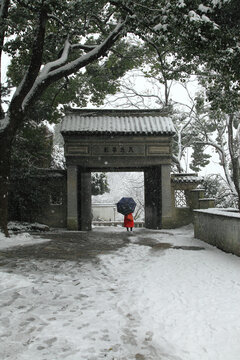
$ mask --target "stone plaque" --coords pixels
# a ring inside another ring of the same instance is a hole
[[[110,144],[106,144],[102,145],[92,145],[92,155],[117,156],[141,156],[145,155],[145,147],[144,145],[134,144],[125,144],[121,145],[117,144],[118,145]]]
[[[167,145],[149,145],[148,148],[148,155],[154,155],[169,154],[169,146]]]
[[[88,155],[89,153],[89,147],[87,146],[79,146],[77,145],[73,146],[69,145],[67,148],[67,155]]]

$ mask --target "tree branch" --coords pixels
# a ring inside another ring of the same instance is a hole
[[[62,19],[60,19],[56,16],[52,14],[47,14],[48,19],[52,19],[56,21],[61,25],[64,27],[65,27],[65,24],[60,20]]]
[[[78,44],[73,44],[72,46],[71,44],[71,49],[81,49],[87,51],[94,50],[92,49],[96,48],[97,45],[96,44],[94,45]]]
[[[180,163],[179,158],[178,160],[178,156],[177,158],[173,153],[172,156],[172,160],[177,166],[178,172],[180,173],[184,172],[184,170]]]
[[[66,40],[63,53],[60,59],[52,62],[45,65],[40,75],[36,77],[35,82],[26,96],[22,104],[22,108],[23,110],[30,106],[36,98],[38,98],[49,85],[54,82],[77,71],[102,56],[105,56],[106,53],[113,45],[118,39],[125,25],[127,20],[119,23],[104,41],[100,44],[95,47],[87,53],[74,60],[67,63],[68,57],[71,47],[76,45],[71,45],[68,40]]]
[[[33,85],[39,73],[40,68],[42,63],[42,60],[44,44],[45,33],[47,20],[47,13],[46,9],[42,8],[39,16],[39,20],[32,48],[32,52],[29,66],[27,71],[22,81],[15,92],[9,107],[9,112],[18,110],[21,111],[21,106],[24,99],[29,92]]]
[[[54,61],[50,62],[45,65],[38,78],[42,77],[41,78],[43,79],[47,77],[49,73],[55,69],[59,68],[67,62],[69,54],[71,47],[71,43],[70,45],[68,38],[65,42],[61,57],[58,59]]]
[[[238,205],[240,211],[240,198],[239,173],[238,159],[237,154],[234,154],[233,143],[234,143],[233,134],[233,123],[234,115],[232,114],[229,115],[228,128],[228,146],[231,160],[232,166],[233,183],[234,183],[236,191],[238,195]]]
[[[227,182],[230,188],[230,189],[234,195],[237,195],[237,192],[235,187],[228,170],[227,160],[225,154],[224,150],[222,147],[215,143],[210,141],[198,141],[194,142],[197,144],[208,145],[214,147],[219,155],[225,175]]]

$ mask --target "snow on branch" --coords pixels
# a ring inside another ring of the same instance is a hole
[[[49,72],[56,68],[58,68],[67,62],[69,54],[71,47],[69,40],[68,39],[65,41],[64,48],[62,54],[60,58],[54,61],[47,63],[43,68],[40,74],[39,79],[43,78],[47,76]]]
[[[75,45],[71,45],[71,49],[81,49],[87,51],[89,51],[95,48],[97,45],[93,45],[79,44],[73,44]]]
[[[7,115],[4,119],[0,119],[0,133],[4,131],[7,127],[9,124],[9,118]]]
[[[86,65],[91,61],[98,58],[104,54],[118,38],[121,31],[125,23],[126,22],[120,22],[104,41],[100,44],[96,46],[86,54],[57,69],[52,71],[49,73],[50,77],[59,79],[59,74],[64,73],[64,75],[68,75],[74,72],[74,70],[77,70]],[[75,46],[77,45],[71,45],[72,46],[70,47]]]
[[[238,146],[238,150],[237,152],[238,158],[238,163],[240,168],[240,123],[237,128],[236,134],[236,138]]]
[[[112,45],[116,42],[127,20],[118,23],[114,29],[108,36],[101,44],[97,45],[91,49],[85,54],[72,61],[68,62],[70,50],[77,47],[81,47],[83,45],[75,44],[71,45],[68,39],[65,41],[64,48],[62,54],[60,58],[45,65],[39,75],[36,79],[32,87],[26,96],[22,103],[22,110],[24,110],[39,93],[41,94],[51,83],[71,74],[95,60],[99,58],[104,55],[106,51],[110,49]]]
[[[222,147],[215,143],[211,141],[206,141],[202,140],[204,141],[195,141],[196,144],[206,145],[206,146],[208,145],[214,147],[219,153],[224,154],[224,149]]]

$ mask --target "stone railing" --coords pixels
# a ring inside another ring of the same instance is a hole
[[[93,221],[92,224],[94,226],[123,226],[123,221]],[[136,221],[134,223],[134,227],[138,228],[140,227],[144,227],[144,222]]]
[[[240,257],[240,212],[236,209],[224,209],[214,208],[216,209],[194,210],[194,234],[195,238],[197,238],[217,247],[223,251],[232,253]]]

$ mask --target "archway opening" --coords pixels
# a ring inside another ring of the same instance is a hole
[[[144,202],[144,171],[109,171],[104,173],[93,172],[91,173],[92,181],[92,225],[122,226],[123,222],[123,215],[117,212],[116,203],[123,197],[132,197],[137,204],[134,213],[135,226],[144,226],[145,213]],[[97,194],[97,192],[104,192],[101,194]],[[101,174],[103,175],[101,179]],[[108,190],[106,187],[107,184]]]

